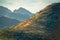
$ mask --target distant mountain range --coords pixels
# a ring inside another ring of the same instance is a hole
[[[7,40],[9,40],[9,39],[14,40],[60,40],[60,3],[54,3],[50,5],[43,9],[39,12],[36,13],[38,14],[33,15],[35,16],[29,17],[31,18],[27,20],[19,23],[11,27],[1,30],[0,33],[1,35],[0,36],[1,38],[0,39],[4,40],[2,39],[6,40],[5,38],[7,38]]]
[[[16,24],[20,21],[20,22],[23,21],[27,20],[29,17],[33,16],[33,14],[27,10],[23,8],[22,7],[16,10],[13,11],[15,12],[11,12],[9,9],[2,6],[0,6],[0,29],[3,27],[15,25]]]
[[[17,9],[12,12],[7,8],[6,8],[2,6],[0,6],[0,16],[3,16],[8,17],[14,19],[21,21],[26,20],[31,16],[33,16],[33,13],[30,12],[24,8],[20,7],[22,8]]]
[[[15,11],[7,15],[4,16],[6,16],[13,19],[20,20],[18,21],[23,21],[29,19],[29,17],[33,16],[33,13],[32,13],[25,9],[21,7],[22,8],[20,8],[16,10],[13,10]]]

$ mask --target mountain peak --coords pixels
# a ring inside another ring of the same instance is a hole
[[[21,7],[19,8],[14,10],[14,12],[18,10],[23,10],[21,9],[26,10],[25,8]]]
[[[20,9],[15,9],[13,13],[15,14],[15,15],[14,19],[16,17],[17,20],[26,20],[30,17],[34,15],[33,14],[24,8],[22,7],[18,8]]]
[[[32,16],[33,14],[31,12],[26,9],[22,7],[21,7],[18,9],[14,10],[14,13],[24,14],[25,15]]]
[[[27,10],[25,8],[21,7],[18,9],[24,9]]]
[[[26,9],[22,7],[18,8],[20,9],[16,9],[14,10],[15,14],[17,12],[21,13],[19,12],[25,12],[23,13],[28,12],[32,14],[31,12]]]

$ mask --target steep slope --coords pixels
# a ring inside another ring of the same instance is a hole
[[[6,28],[10,26],[12,26],[18,23],[20,21],[13,19],[11,19],[3,16],[1,17],[0,18],[0,29]]]

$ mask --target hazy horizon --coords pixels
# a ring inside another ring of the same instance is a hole
[[[60,0],[0,0],[0,6],[3,6],[11,10],[12,11],[21,7],[22,7],[28,10],[33,13],[35,13],[46,7],[48,5],[54,3],[60,2]]]

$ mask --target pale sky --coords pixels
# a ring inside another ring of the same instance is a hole
[[[52,3],[59,2],[60,2],[60,0],[0,0],[0,6],[2,6],[6,7],[12,11],[21,7],[22,7],[28,10],[33,13],[35,13],[39,11],[48,5]]]

